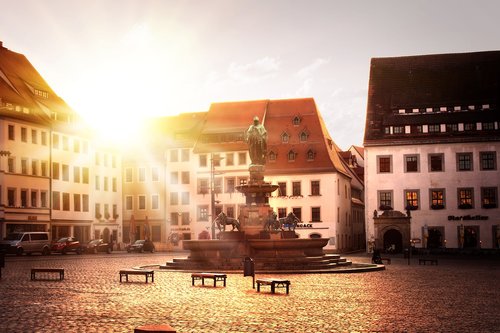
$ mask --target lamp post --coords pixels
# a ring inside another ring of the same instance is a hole
[[[210,182],[211,206],[211,235],[212,239],[215,239],[215,225],[214,221],[216,217],[215,206],[215,162],[220,162],[223,158],[218,155],[218,153],[215,157],[213,153],[211,154],[210,163],[211,168],[210,170],[210,174],[211,178]]]

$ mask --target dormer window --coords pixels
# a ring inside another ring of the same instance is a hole
[[[282,143],[288,143],[289,141],[290,136],[289,135],[289,134],[285,132],[281,135],[281,139]]]
[[[306,142],[308,138],[308,133],[304,131],[303,130],[300,134],[300,142]]]
[[[293,118],[293,124],[294,126],[298,126],[301,122],[301,118],[297,115]]]
[[[307,160],[310,161],[314,160],[315,158],[315,152],[311,149],[310,148],[307,152]]]
[[[272,150],[269,154],[269,161],[275,161],[277,157],[277,154],[273,151]]]
[[[288,161],[291,162],[295,161],[297,153],[292,150],[291,149],[288,153]]]
[[[37,96],[39,96],[43,98],[48,99],[49,97],[49,96],[48,92],[42,90],[36,89],[34,89],[34,94]]]

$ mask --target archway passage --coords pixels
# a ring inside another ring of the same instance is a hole
[[[402,242],[403,238],[401,232],[395,229],[389,229],[389,230],[385,232],[383,238],[384,250],[391,248],[393,249],[394,253],[401,253],[403,248],[403,244]]]

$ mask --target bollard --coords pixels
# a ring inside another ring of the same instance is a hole
[[[176,333],[176,330],[169,325],[165,324],[160,324],[162,325],[146,325],[140,326],[134,329],[134,333]]]

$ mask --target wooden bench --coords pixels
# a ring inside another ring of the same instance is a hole
[[[258,279],[256,280],[257,286],[257,292],[260,292],[260,286],[263,285],[270,285],[271,287],[271,293],[275,293],[276,288],[286,288],[286,294],[289,294],[289,290],[290,282],[289,280],[273,278],[267,278],[263,279]]]
[[[131,275],[141,275],[145,276],[146,280],[145,282],[148,283],[148,280],[150,276],[151,278],[151,282],[154,282],[154,271],[152,270],[136,270],[133,269],[129,270],[121,270],[119,271],[120,279],[120,284],[122,281],[123,276],[125,276],[126,280],[127,283],[128,281],[128,276]]]
[[[204,285],[204,280],[207,279],[212,279],[213,281],[213,286],[216,287],[217,280],[218,281],[223,281],[223,286],[226,287],[226,283],[227,275],[222,273],[193,273],[191,274],[192,282],[192,286],[196,285],[195,284],[195,280],[200,280],[202,281],[202,285]]]
[[[60,268],[32,268],[31,271],[31,280],[36,280],[36,273],[58,273],[59,275],[59,280],[63,280],[64,278],[64,269]]]
[[[419,261],[419,265],[424,264],[425,266],[428,261],[431,265],[438,265],[438,260],[436,259],[428,259],[420,258]]]

